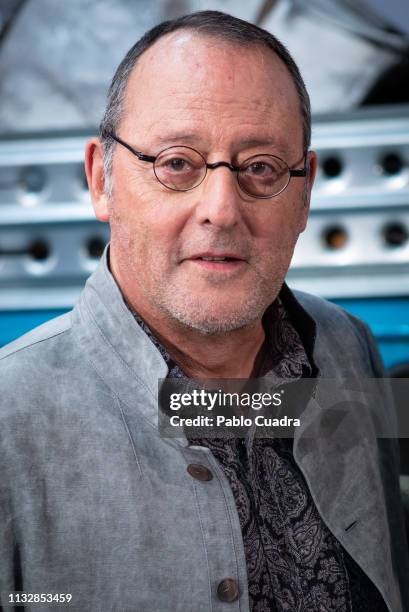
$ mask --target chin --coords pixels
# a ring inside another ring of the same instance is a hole
[[[173,309],[169,314],[181,324],[188,328],[196,331],[204,335],[218,335],[227,333],[244,328],[255,323],[256,320],[261,320],[262,315],[259,311],[247,312],[239,312],[230,310],[227,314],[225,311],[216,313],[213,311],[206,313],[201,308],[200,312],[189,312],[185,310],[177,311]]]

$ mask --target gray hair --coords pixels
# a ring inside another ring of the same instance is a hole
[[[251,23],[218,11],[199,11],[176,19],[163,22],[145,33],[132,47],[118,66],[108,91],[107,103],[100,127],[100,137],[104,151],[105,189],[108,196],[112,196],[112,184],[111,177],[113,153],[116,142],[108,136],[110,132],[116,133],[122,117],[125,92],[129,77],[139,57],[159,39],[168,34],[180,29],[187,29],[208,36],[245,46],[257,44],[265,46],[274,52],[285,64],[293,80],[299,98],[303,129],[303,139],[304,155],[308,151],[311,139],[311,113],[309,96],[297,65],[283,44],[271,33]]]

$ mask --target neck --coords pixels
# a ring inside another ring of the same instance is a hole
[[[173,361],[177,363],[188,377],[194,379],[212,379],[247,378],[251,377],[257,357],[263,344],[265,337],[262,321],[258,321],[247,327],[226,333],[210,335],[204,334],[175,322],[166,322],[155,317],[149,316],[149,312],[137,312],[144,320],[158,340],[166,349]]]

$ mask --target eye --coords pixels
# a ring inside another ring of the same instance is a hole
[[[169,174],[184,174],[191,173],[196,171],[202,167],[201,159],[196,160],[184,155],[182,156],[178,155],[174,156],[167,155],[169,156],[164,156],[157,160],[156,165],[159,168],[161,168]]]
[[[162,173],[168,177],[177,177],[175,176],[186,177],[200,173],[201,173],[205,164],[204,160],[200,154],[194,150],[187,147],[179,147],[175,146],[168,149],[159,154],[155,163],[155,171],[158,173]]]
[[[262,177],[267,176],[271,176],[274,172],[273,167],[265,162],[259,161],[255,161],[245,168],[246,172],[254,176],[258,176]]]
[[[185,171],[190,169],[190,165],[188,161],[182,158],[178,157],[173,157],[163,161],[163,165],[168,171],[177,172]]]

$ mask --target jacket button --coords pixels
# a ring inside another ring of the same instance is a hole
[[[202,465],[198,464],[188,464],[187,469],[188,473],[194,478],[201,481],[210,481],[213,477],[211,471],[206,467]]]
[[[217,594],[219,599],[224,602],[233,602],[239,598],[239,589],[237,581],[231,578],[226,578],[219,583],[217,590]]]

